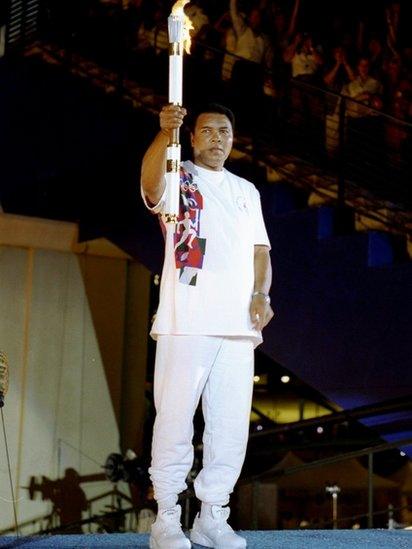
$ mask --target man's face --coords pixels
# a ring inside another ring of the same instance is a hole
[[[196,164],[207,169],[219,171],[222,169],[225,161],[229,155],[233,144],[233,131],[231,123],[226,115],[217,113],[201,113],[197,119],[194,131],[191,136],[191,140],[194,153],[194,159]]]

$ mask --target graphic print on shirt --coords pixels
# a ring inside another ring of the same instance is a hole
[[[174,235],[174,247],[176,268],[180,269],[179,282],[194,286],[196,285],[198,271],[202,268],[206,245],[206,239],[199,237],[200,229],[200,218],[203,207],[203,197],[200,192],[197,185],[193,182],[193,176],[185,170],[181,168],[180,177],[181,190],[180,199],[180,209],[176,231]]]

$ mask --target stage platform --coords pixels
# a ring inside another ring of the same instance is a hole
[[[248,549],[341,549],[345,548],[358,549],[412,549],[412,531],[388,530],[309,530],[302,531],[284,530],[282,531],[254,531],[240,532],[248,540]],[[140,534],[101,534],[97,535],[59,535],[47,537],[16,538],[4,536],[0,538],[0,547],[36,549],[45,548],[85,549],[104,548],[116,549],[133,548],[148,548],[148,535]],[[193,545],[193,549],[201,549],[201,546]]]

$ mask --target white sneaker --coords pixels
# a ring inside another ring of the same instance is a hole
[[[180,505],[176,505],[169,509],[159,511],[156,520],[153,524],[151,529],[150,544],[150,549],[187,549],[191,548],[191,544],[189,540],[183,533],[180,521],[181,511]]]
[[[245,539],[235,533],[227,522],[230,514],[230,509],[215,505],[211,507],[211,512],[205,516],[199,515],[196,516],[190,535],[190,539],[192,542],[206,547],[218,549],[241,549],[246,548],[247,544]]]

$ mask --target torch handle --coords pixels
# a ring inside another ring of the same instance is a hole
[[[174,128],[173,130],[172,128],[172,133],[170,145],[178,145],[180,142],[179,128]]]

